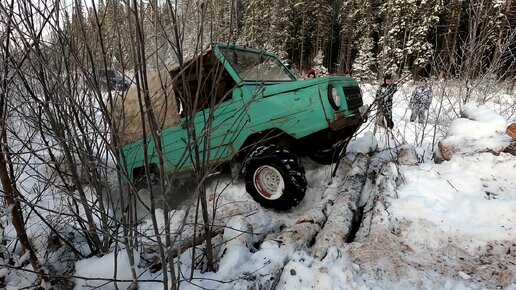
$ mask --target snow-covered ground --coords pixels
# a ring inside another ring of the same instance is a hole
[[[493,154],[473,146],[441,164],[435,164],[432,158],[438,141],[446,137],[450,144],[479,144],[495,148],[506,145],[509,139],[502,134],[508,122],[514,122],[514,116],[501,116],[491,111],[506,112],[499,107],[501,101],[483,106],[471,104],[464,108],[470,120],[451,115],[453,104],[435,95],[428,124],[409,123],[408,99],[412,86],[406,83],[395,96],[394,114],[395,128],[391,132],[375,127],[373,117],[356,139],[352,141],[335,178],[331,178],[333,166],[320,166],[308,159],[303,159],[309,185],[304,201],[290,212],[280,213],[262,208],[247,194],[243,183],[224,176],[214,179],[208,188],[210,208],[217,208],[214,224],[223,227],[223,233],[213,238],[216,259],[214,272],[204,271],[206,262],[201,260],[203,246],[195,250],[186,250],[177,259],[184,277],[180,289],[475,289],[516,289],[516,156],[505,153]],[[322,258],[312,253],[314,238],[309,235],[325,226],[317,221],[331,218],[334,201],[342,194],[347,175],[360,152],[372,152],[367,179],[358,205],[363,211],[363,222],[352,240],[338,247],[330,245]],[[75,289],[126,289],[131,283],[131,273],[126,250],[108,255],[81,260],[76,263],[73,275],[92,279],[75,278]],[[139,278],[139,289],[163,289],[162,272],[151,273],[147,267],[136,267]],[[415,146],[417,164],[388,163],[397,158],[397,150],[407,144]],[[34,277],[22,271],[11,271],[7,278],[7,289],[20,289]],[[183,222],[185,211],[178,210],[170,216],[173,227],[179,227]],[[366,103],[372,103],[375,87],[366,84],[363,88]],[[152,222],[146,219],[138,229],[152,235]],[[193,233],[193,227],[186,226],[180,235],[186,239]],[[506,97],[507,106],[516,106],[515,96]],[[193,258],[197,259],[197,269],[189,269]],[[128,282],[108,283],[114,277]],[[133,249],[136,257],[146,254]],[[187,222],[193,222],[194,216],[187,216]],[[192,274],[193,280],[186,281]]]

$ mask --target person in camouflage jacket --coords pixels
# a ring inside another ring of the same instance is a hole
[[[383,84],[379,87],[376,93],[376,102],[378,103],[379,111],[378,109],[377,123],[383,126],[385,126],[391,129],[393,128],[392,111],[393,96],[397,89],[397,85],[392,83],[392,79],[390,75],[386,75],[384,78]]]
[[[410,121],[413,122],[417,119],[419,123],[423,123],[426,121],[427,115],[432,99],[432,89],[428,86],[427,79],[422,78],[419,85],[415,88],[411,96],[411,101],[410,99],[409,107],[412,111],[410,118]]]

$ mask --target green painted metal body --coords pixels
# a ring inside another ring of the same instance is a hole
[[[226,59],[222,50],[229,47],[218,43],[212,47],[214,54],[237,84],[233,89],[231,98],[219,104],[213,112],[208,109],[197,112],[193,120],[199,151],[195,150],[194,142],[189,137],[185,126],[186,119],[182,118],[180,124],[165,129],[160,133],[165,172],[179,174],[193,171],[196,158],[195,153],[199,152],[199,159],[207,161],[211,164],[217,164],[229,161],[235,156],[250,136],[272,129],[280,130],[297,140],[323,130],[328,130],[332,124],[336,123],[336,117],[360,119],[358,107],[349,108],[344,88],[358,88],[358,96],[350,96],[359,99],[360,106],[362,103],[361,96],[357,81],[348,77],[327,77],[296,81],[289,69],[285,68],[294,80],[273,82],[263,81],[245,81]],[[131,178],[134,170],[144,166],[144,141],[140,140],[124,146],[121,150],[127,175]],[[146,141],[148,164],[159,164],[153,139],[149,137]],[[340,108],[335,111],[328,99],[329,86],[336,88],[342,100]],[[255,52],[275,58],[272,54],[257,50],[234,46],[229,48]]]

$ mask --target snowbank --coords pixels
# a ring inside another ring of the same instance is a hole
[[[448,129],[446,138],[441,141],[436,152],[436,157],[442,160],[449,160],[454,156],[465,156],[477,152],[492,152],[497,154],[510,145],[511,140],[510,136],[505,133],[507,126],[507,121],[501,116],[484,106],[477,106],[469,104],[464,107],[462,112],[463,118],[453,120]]]
[[[516,221],[516,184],[515,178],[516,158],[510,154],[502,153],[498,156],[486,152],[501,152],[510,142],[510,138],[505,132],[507,125],[506,119],[483,106],[466,105],[463,111],[464,118],[458,118],[451,123],[446,137],[442,142],[444,146],[454,151],[453,157],[450,161],[440,164],[422,164],[417,167],[401,167],[405,182],[398,190],[399,199],[393,199],[390,210],[396,218],[410,221],[409,229],[405,231],[408,242],[423,244],[432,247],[439,247],[451,241],[473,252],[475,244],[485,244],[491,241],[516,240],[516,227],[513,226]],[[429,227],[430,223],[436,227]]]
[[[100,288],[106,290],[125,289],[129,289],[132,283],[132,277],[128,254],[125,250],[120,250],[116,256],[112,254],[101,257],[94,257],[76,262],[76,276],[84,277],[84,279],[79,278],[75,279],[76,286],[75,289]],[[135,265],[139,264],[140,257],[138,252],[133,251],[133,255],[135,259]],[[125,281],[117,283],[118,288],[111,282],[113,279]]]
[[[405,182],[398,190],[399,199],[392,199],[390,210],[396,218],[410,221],[409,229],[405,231],[407,241],[414,244],[426,245],[430,247],[441,247],[451,242],[471,251],[475,250],[475,244],[483,245],[490,241],[515,240],[516,236],[516,182],[514,174],[516,166],[516,159],[511,155],[503,153],[498,157],[489,153],[483,153],[472,156],[454,158],[450,161],[440,164],[423,164],[415,168],[411,167],[401,167]],[[429,227],[429,222],[434,227]]]

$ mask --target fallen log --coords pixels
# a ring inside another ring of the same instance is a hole
[[[324,225],[330,210],[338,194],[338,188],[342,188],[342,179],[337,179],[334,184],[326,189],[323,195],[323,200],[316,205],[295,221],[293,225],[284,229],[279,233],[269,234],[261,244],[259,251],[267,251],[271,248],[281,248],[287,257],[297,250],[308,250],[318,233]],[[248,287],[255,289],[275,289],[281,277],[284,266],[288,263],[288,259],[284,259],[282,263],[267,265],[267,276],[257,273],[252,277],[255,281],[253,287]]]
[[[503,150],[505,151],[503,152],[509,153],[516,156],[516,123],[513,123],[509,125],[506,130],[506,134],[510,136],[511,137],[511,141],[509,146]]]
[[[383,164],[380,169],[375,181],[375,184],[372,189],[372,193],[363,211],[363,219],[360,227],[355,237],[355,241],[363,242],[367,240],[375,239],[389,231],[388,229],[390,225],[389,214],[387,210],[389,206],[389,198],[397,198],[397,187],[398,169],[395,163],[391,162]]]
[[[282,248],[286,258],[298,250],[308,250],[318,234],[326,223],[331,210],[338,196],[338,188],[349,188],[345,184],[350,177],[336,180],[334,185],[326,189],[323,195],[323,200],[295,221],[293,225],[285,228],[279,233],[269,234],[261,244],[259,251],[266,251],[270,248]],[[288,259],[284,259],[283,263],[267,265],[267,275],[263,275],[259,273],[253,275],[254,280],[253,289],[275,289]],[[360,164],[366,163],[367,157],[360,153],[355,159],[355,161],[347,176],[354,176],[359,172],[365,172],[364,168],[353,169]],[[360,199],[360,193],[358,193],[357,199]]]
[[[326,213],[331,206],[332,200],[326,200],[326,201],[313,208],[308,212],[297,220],[295,224],[285,229],[280,233],[271,235],[267,238],[280,246],[292,246],[294,250],[307,249],[314,238],[321,229],[327,218]]]
[[[312,255],[321,259],[325,257],[329,248],[333,246],[338,247],[342,247],[347,241],[351,233],[353,224],[357,217],[358,204],[365,183],[368,166],[368,156],[359,153],[356,158],[349,173],[346,178],[342,187],[342,192],[336,199],[329,216],[321,231],[317,234],[315,243],[312,249]]]

